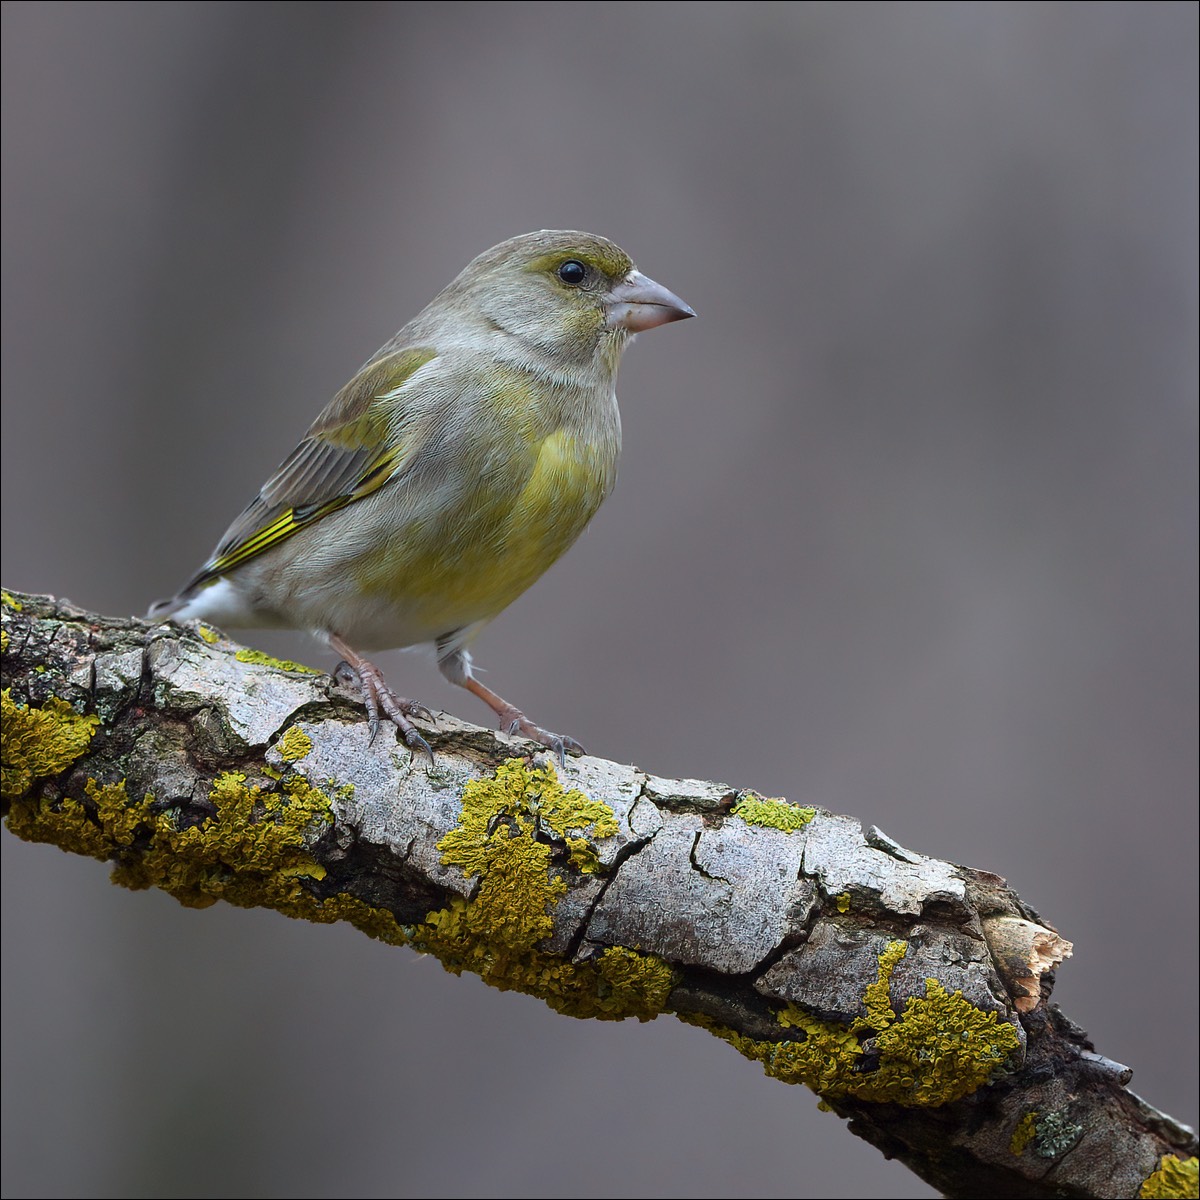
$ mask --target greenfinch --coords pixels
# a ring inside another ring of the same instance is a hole
[[[634,333],[696,315],[679,297],[638,271],[626,253],[606,239],[583,232],[545,230],[508,239],[475,258],[427,307],[379,350],[329,403],[291,454],[227,531],[211,557],[175,598],[152,606],[150,618],[203,621],[232,628],[279,627],[309,630],[332,649],[361,691],[374,736],[382,715],[393,722],[412,751],[433,755],[411,718],[430,718],[427,708],[394,693],[363,652],[431,643],[443,676],[474,694],[494,711],[502,728],[551,748],[559,755],[583,750],[576,740],[547,731],[474,677],[469,646],[480,630],[540,577],[578,537],[615,483],[622,434],[614,385],[619,361]]]

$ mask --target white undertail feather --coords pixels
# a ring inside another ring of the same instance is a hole
[[[221,628],[256,628],[269,627],[278,623],[248,602],[246,595],[226,579],[222,578],[186,598],[156,605],[151,610],[151,617],[157,619],[170,618],[177,621],[201,620]]]

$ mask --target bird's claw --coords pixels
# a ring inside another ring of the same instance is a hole
[[[414,726],[409,718],[414,716],[432,722],[434,718],[432,712],[422,704],[396,695],[384,682],[381,672],[370,664],[357,668],[344,660],[335,670],[334,678],[340,682],[347,678],[357,684],[368,716],[369,744],[373,744],[381,725],[381,715],[387,717],[398,729],[405,743],[413,754],[422,754],[428,757],[431,767],[435,765],[435,756],[429,744]]]
[[[582,755],[586,753],[585,748],[575,739],[565,735],[560,735],[544,729],[532,722],[522,714],[518,713],[504,727],[506,732],[511,735],[524,737],[541,745],[552,751],[557,757],[560,767],[565,767],[565,754]]]
[[[413,755],[422,754],[427,757],[431,769],[436,766],[435,756],[430,745],[416,729],[411,725],[406,729],[401,730],[403,738]]]

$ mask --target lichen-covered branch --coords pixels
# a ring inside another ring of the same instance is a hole
[[[721,1037],[780,1081],[807,1084],[860,1135],[946,1193],[957,1196],[1180,1196],[1196,1194],[1196,1136],[1128,1091],[1129,1070],[1103,1057],[1048,999],[1054,969],[1072,948],[997,877],[912,853],[853,819],[709,782],[669,780],[587,756],[559,766],[534,746],[445,718],[423,731],[437,754],[432,769],[385,733],[372,742],[359,704],[322,675],[239,648],[214,630],[101,618],[47,598],[3,595],[3,804],[11,832],[112,863],[114,881],[132,888],[160,887],[191,907],[223,900],[323,922],[346,920],[374,938],[432,953],[452,972],[473,971],[498,988],[528,991],[567,1015],[608,1019],[674,1014]]]

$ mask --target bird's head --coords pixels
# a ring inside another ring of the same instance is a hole
[[[442,294],[455,304],[467,304],[489,323],[558,360],[588,361],[599,353],[614,363],[630,334],[696,315],[692,309],[674,294],[637,270],[628,255],[611,241],[592,234],[575,231],[543,230],[506,240],[475,258]]]

